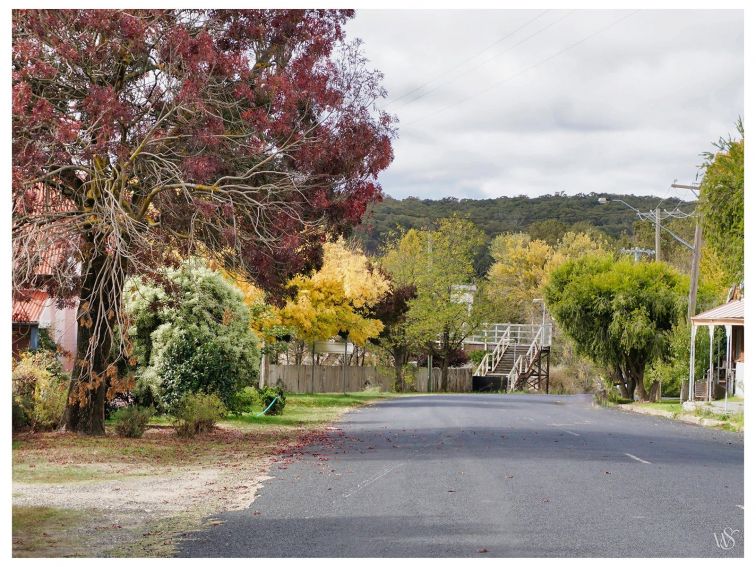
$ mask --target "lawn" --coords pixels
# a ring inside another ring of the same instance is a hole
[[[70,526],[84,523],[91,512],[53,508],[41,506],[32,507],[14,507],[12,513],[12,531],[13,555],[17,557],[68,556],[74,554],[79,547],[75,531],[70,529]],[[39,553],[43,550],[47,553]]]
[[[280,416],[258,416],[259,410],[222,421],[214,431],[188,439],[178,438],[165,418],[155,419],[141,440],[117,437],[109,426],[105,437],[91,437],[59,432],[15,434],[13,441],[13,556],[170,556],[179,534],[201,528],[203,520],[223,510],[244,508],[250,504],[276,455],[301,447],[325,435],[325,426],[351,409],[392,396],[388,394],[366,392],[350,394],[292,394],[288,396],[284,414]]]
[[[279,416],[258,416],[259,412],[245,414],[239,417],[232,417],[228,419],[229,424],[254,428],[267,428],[273,425],[284,427],[295,427],[316,425],[329,422],[337,418],[347,410],[363,405],[368,402],[395,396],[395,394],[364,392],[345,394],[287,394],[284,414]]]

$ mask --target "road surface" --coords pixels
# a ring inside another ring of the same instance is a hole
[[[468,394],[405,397],[387,400],[348,414],[322,445],[308,448],[304,456],[274,466],[250,509],[216,516],[225,522],[189,536],[179,547],[179,556],[220,557],[358,557],[455,556],[548,557],[743,556],[743,435],[676,422],[662,418],[592,407],[588,397],[521,395]]]

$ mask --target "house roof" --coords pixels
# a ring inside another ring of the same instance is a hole
[[[694,326],[707,325],[735,325],[744,326],[744,300],[734,300],[694,316],[691,321]]]
[[[46,292],[39,290],[28,290],[30,291],[21,292],[18,297],[14,298],[12,309],[12,323],[24,323],[31,324],[38,323],[46,302],[49,296]]]

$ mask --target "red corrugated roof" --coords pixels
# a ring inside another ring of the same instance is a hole
[[[38,323],[43,309],[49,296],[46,292],[39,290],[31,290],[29,291],[21,292],[18,297],[13,299],[12,319],[13,323]]]

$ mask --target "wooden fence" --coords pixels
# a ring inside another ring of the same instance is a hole
[[[472,391],[472,368],[448,368],[448,392],[468,392]],[[430,385],[432,392],[441,392],[441,368],[432,368],[432,377],[429,381],[428,368],[418,368],[415,373],[415,391],[420,392],[429,392],[428,386]]]
[[[283,387],[286,391],[296,393],[309,393],[340,392],[344,390],[344,378],[346,382],[346,391],[351,392],[360,391],[370,387],[377,387],[382,391],[392,391],[394,382],[394,369],[389,367],[359,366],[341,366],[281,365],[270,365],[266,385]],[[450,368],[449,373],[449,392],[467,392],[472,390],[472,368]],[[427,368],[419,368],[415,374],[414,392],[428,392],[429,381]],[[439,368],[433,368],[431,391],[439,392],[441,372]]]

